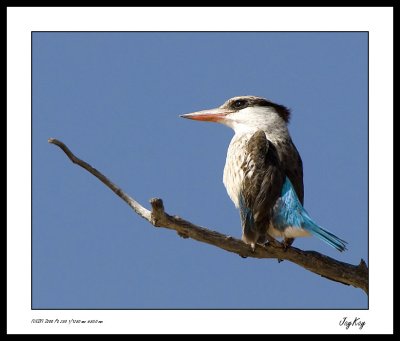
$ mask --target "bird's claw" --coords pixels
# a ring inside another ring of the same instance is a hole
[[[270,246],[278,248],[282,248],[282,243],[281,243],[278,241],[274,239],[272,240],[267,240],[264,245],[266,247]]]
[[[280,242],[275,239],[269,238],[265,243],[264,245],[265,247],[272,246],[276,248],[282,248],[285,252],[289,245],[287,245],[283,242]],[[280,263],[284,260],[279,258],[277,259],[279,264]]]
[[[286,251],[287,251],[287,250],[292,244],[294,240],[294,238],[284,238],[281,244],[282,244],[283,250]]]

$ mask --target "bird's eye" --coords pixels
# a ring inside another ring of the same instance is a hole
[[[236,100],[235,102],[234,100],[233,106],[236,108],[242,108],[246,105],[246,101],[242,100]]]

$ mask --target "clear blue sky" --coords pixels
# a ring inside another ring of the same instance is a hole
[[[33,158],[32,199],[32,296],[33,308],[285,308],[368,308],[368,300],[363,291],[327,280],[286,261],[245,259],[209,245],[178,237],[176,233],[165,229],[157,229],[133,213],[129,207],[93,176],[71,163],[58,148],[47,143],[49,136],[62,140],[80,157],[102,172],[147,208],[150,197],[161,197],[169,214],[177,214],[197,224],[240,238],[241,231],[239,215],[226,193],[222,180],[226,149],[234,132],[225,126],[180,119],[179,114],[218,106],[231,97],[239,95],[259,95],[292,108],[291,134],[304,162],[305,207],[316,221],[349,243],[348,252],[340,253],[315,238],[296,239],[294,246],[320,252],[342,261],[357,264],[362,257],[368,262],[368,86],[368,33],[32,33],[32,154]]]

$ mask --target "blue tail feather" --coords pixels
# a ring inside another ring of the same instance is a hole
[[[346,246],[347,242],[330,232],[326,230],[314,223],[308,215],[305,209],[302,215],[304,219],[304,222],[301,227],[308,231],[313,235],[317,237],[336,249],[341,252],[347,250]]]
[[[274,227],[283,232],[288,227],[294,227],[301,228],[325,242],[332,247],[336,248],[339,251],[343,251],[347,249],[346,246],[347,242],[338,237],[317,225],[310,217],[305,209],[304,209],[299,200],[289,179],[286,176],[286,180],[283,186],[281,196],[278,200],[274,209],[274,220],[273,218]]]

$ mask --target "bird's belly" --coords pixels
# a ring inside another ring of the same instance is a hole
[[[291,238],[304,237],[311,236],[309,232],[301,228],[297,227],[288,226],[283,230],[278,229],[271,225],[269,227],[268,232],[272,237],[279,238]]]
[[[243,176],[242,171],[234,171],[229,167],[225,167],[223,181],[229,196],[237,208],[239,208],[239,197],[241,189],[241,185],[243,180]]]
[[[251,135],[247,136],[242,136],[239,138],[234,137],[231,142],[228,149],[225,166],[224,168],[223,181],[229,196],[237,208],[239,207],[239,199],[240,193],[242,189],[242,184],[244,177],[244,172],[242,169],[243,162],[246,154],[245,149],[246,144]]]

